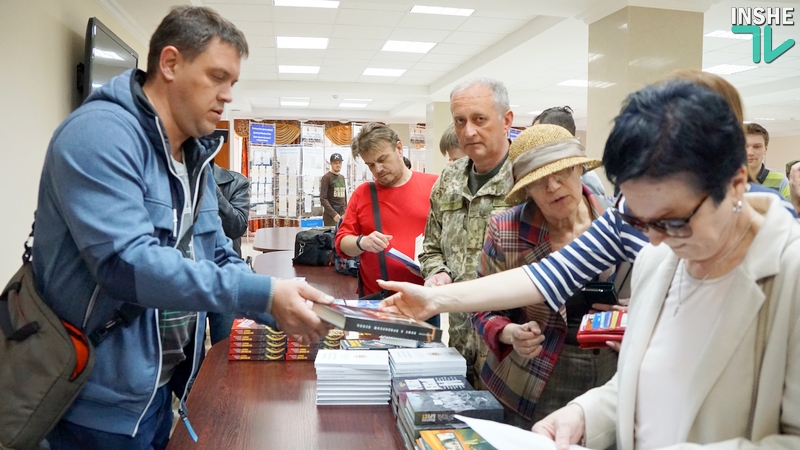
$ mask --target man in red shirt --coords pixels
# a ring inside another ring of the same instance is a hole
[[[360,156],[370,170],[376,182],[382,232],[376,231],[369,183],[364,183],[356,188],[347,206],[343,220],[335,239],[336,250],[344,257],[361,256],[360,282],[363,286],[362,297],[381,291],[375,279],[381,278],[378,254],[393,248],[413,258],[416,238],[424,232],[430,206],[430,192],[438,176],[412,171],[403,163],[402,143],[397,135],[391,128],[381,124],[370,123],[364,126],[359,134],[351,143],[353,158]],[[423,279],[401,263],[385,257],[388,279],[423,284]]]

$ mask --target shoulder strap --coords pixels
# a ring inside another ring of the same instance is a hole
[[[381,221],[376,182],[370,182],[369,184],[371,196],[374,222],[376,231],[383,233]],[[385,250],[378,253],[380,273],[383,280],[388,280],[388,275],[385,257]]]
[[[145,307],[131,303],[126,302],[115,312],[114,317],[105,324],[87,335],[88,338],[94,346],[97,346],[112,330],[121,325],[126,327],[133,323],[133,321],[147,309]],[[35,226],[35,220],[33,221],[31,231],[28,238],[24,244],[23,265],[27,263],[31,263],[32,257],[32,250]],[[94,288],[97,290],[98,286]]]

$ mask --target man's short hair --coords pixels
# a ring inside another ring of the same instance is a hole
[[[439,146],[440,151],[444,157],[448,157],[447,152],[452,149],[460,146],[457,135],[454,128],[454,124],[452,122],[446,129],[442,135],[440,139]]]
[[[480,77],[467,80],[455,86],[450,93],[450,101],[452,104],[453,96],[475,85],[481,85],[490,88],[493,94],[495,106],[499,117],[502,117],[506,112],[510,110],[510,104],[507,90],[503,82],[498,80],[486,77]]]
[[[745,133],[748,135],[752,134],[759,135],[763,136],[764,140],[765,146],[768,146],[769,142],[769,134],[767,130],[762,126],[756,123],[745,123]]]
[[[573,110],[568,106],[547,108],[534,118],[532,124],[551,124],[560,126],[566,129],[575,137],[576,131],[576,127],[573,116]]]
[[[168,46],[175,46],[185,60],[191,61],[203,52],[214,37],[230,44],[237,49],[241,57],[247,57],[249,50],[245,36],[235,25],[210,8],[183,5],[173,8],[170,12],[162,21],[152,36],[150,42],[147,64],[147,79],[151,79],[158,72],[160,56],[164,48]]]
[[[368,152],[376,148],[382,143],[388,143],[392,148],[396,147],[399,140],[397,133],[386,125],[372,122],[364,125],[358,135],[351,141],[351,147],[353,158],[357,158],[360,154]]]

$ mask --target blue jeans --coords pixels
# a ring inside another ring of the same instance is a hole
[[[141,421],[136,437],[119,434],[105,432],[82,426],[61,420],[47,437],[51,450],[86,450],[103,449],[126,450],[163,450],[168,444],[173,419],[172,402],[172,393],[166,384],[157,390],[152,402]]]

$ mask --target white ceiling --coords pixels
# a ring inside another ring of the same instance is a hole
[[[274,7],[271,0],[192,0],[192,4],[213,7],[245,32],[250,48],[250,56],[242,65],[240,80],[234,91],[234,102],[228,105],[227,116],[304,119],[378,120],[394,123],[425,122],[425,105],[433,101],[447,101],[452,85],[471,76],[489,76],[503,80],[508,87],[516,125],[528,126],[534,116],[528,113],[556,105],[570,105],[574,110],[579,129],[585,127],[587,88],[556,86],[567,79],[587,79],[588,47],[588,24],[626,5],[705,11],[705,32],[730,29],[730,8],[734,6],[800,6],[800,0],[559,0],[423,0],[342,0],[338,9]],[[760,64],[757,69],[725,77],[742,93],[747,120],[757,119],[775,135],[800,134],[800,47],[796,47],[771,64]],[[96,0],[147,46],[147,40],[171,6],[182,3],[175,0]],[[704,37],[703,68],[723,64],[751,65],[752,41]],[[276,49],[275,36],[329,37],[327,50]],[[381,52],[386,40],[426,41],[438,43],[428,54]],[[416,4],[476,9],[470,17],[415,14],[408,12]],[[278,74],[278,65],[321,65],[319,74]],[[401,77],[362,76],[366,67],[406,69]],[[310,97],[308,108],[280,107],[280,97]],[[791,34],[797,27],[774,27],[774,46],[791,37],[798,41],[800,36]],[[338,104],[346,98],[373,99],[365,109],[341,109]],[[795,9],[795,21],[800,23],[800,8]]]

